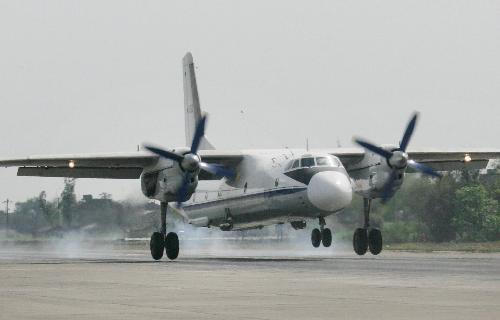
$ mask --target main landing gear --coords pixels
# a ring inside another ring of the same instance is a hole
[[[378,255],[382,250],[383,241],[382,240],[382,235],[380,230],[375,228],[370,228],[369,220],[369,216],[371,207],[371,203],[372,199],[364,198],[364,227],[356,229],[353,236],[353,247],[355,252],[359,255],[364,255],[368,249],[374,255]]]
[[[169,259],[173,260],[177,258],[179,253],[179,240],[177,234],[173,232],[166,233],[166,218],[168,203],[162,201],[161,206],[161,232],[154,232],[151,237],[150,244],[150,248],[151,254],[154,260],[160,260],[163,256],[164,251]]]
[[[324,217],[319,217],[319,219],[320,229],[316,228],[312,230],[311,236],[311,240],[313,247],[318,248],[322,242],[324,247],[330,247],[332,243],[332,233],[330,229],[329,228],[325,228],[326,223]]]

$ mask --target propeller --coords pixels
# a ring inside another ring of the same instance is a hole
[[[397,177],[397,170],[403,170],[410,167],[419,172],[435,177],[440,178],[442,174],[440,174],[430,167],[410,159],[406,151],[414,131],[419,114],[418,113],[414,113],[406,128],[399,146],[399,148],[391,151],[361,139],[356,138],[354,141],[361,146],[368,150],[385,158],[389,166],[393,169],[388,180],[384,186],[381,195],[384,202],[390,198],[394,183]]]
[[[144,147],[151,152],[158,155],[158,156],[178,162],[181,168],[185,172],[181,187],[178,192],[177,206],[180,207],[181,203],[188,200],[188,192],[190,180],[199,173],[200,170],[203,170],[218,177],[234,178],[236,172],[222,165],[202,162],[198,154],[197,153],[202,139],[205,133],[205,129],[208,116],[204,115],[197,124],[190,151],[184,154],[180,154],[153,146],[145,145]]]

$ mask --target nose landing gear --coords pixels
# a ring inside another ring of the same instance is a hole
[[[150,248],[151,254],[154,260],[160,260],[163,256],[164,250],[169,259],[173,260],[177,258],[179,253],[179,240],[177,234],[173,232],[166,234],[166,217],[168,205],[166,202],[161,202],[161,232],[154,232],[151,237],[150,244]]]
[[[318,229],[316,228],[312,230],[311,237],[312,246],[316,248],[320,246],[322,238],[321,233],[322,232]]]
[[[363,255],[369,250],[374,255],[378,255],[382,250],[383,243],[381,231],[375,228],[370,228],[369,221],[369,217],[371,206],[371,199],[364,198],[364,227],[356,229],[353,236],[353,246],[355,253],[359,255]]]
[[[330,247],[332,243],[332,233],[330,229],[329,228],[325,228],[326,223],[324,219],[324,217],[319,217],[319,219],[320,229],[316,228],[312,230],[311,236],[311,240],[313,247],[318,248],[322,242],[324,247]]]

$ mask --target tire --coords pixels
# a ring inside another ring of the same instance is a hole
[[[355,253],[359,255],[363,255],[367,252],[368,248],[368,239],[367,230],[362,228],[357,228],[354,233],[353,238],[353,246]]]
[[[320,246],[321,242],[321,237],[322,239],[321,232],[319,229],[316,228],[312,230],[311,237],[312,246],[316,248]]]
[[[159,232],[154,232],[151,237],[150,242],[150,248],[151,254],[154,260],[160,260],[163,256],[164,249],[165,247],[165,243],[164,236]]]
[[[173,232],[171,232],[167,234],[165,242],[165,249],[167,257],[171,260],[175,260],[178,256],[179,252],[179,240],[177,234]]]
[[[332,243],[332,233],[330,229],[329,228],[325,228],[321,233],[322,242],[324,247],[330,247]]]
[[[368,240],[369,248],[370,252],[374,255],[378,255],[382,250],[383,245],[383,241],[381,231],[378,229],[371,229],[368,235]]]

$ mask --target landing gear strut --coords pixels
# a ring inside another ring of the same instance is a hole
[[[332,243],[332,233],[330,229],[329,228],[325,228],[326,223],[324,217],[319,217],[319,219],[320,229],[316,228],[312,230],[311,236],[311,240],[313,247],[318,248],[322,242],[324,247],[330,247]]]
[[[374,228],[370,228],[370,218],[369,216],[371,208],[371,203],[372,199],[364,198],[364,227],[356,229],[353,236],[353,246],[355,253],[359,255],[363,255],[369,250],[374,255],[378,255],[382,250],[383,241],[382,240],[382,235],[379,229]]]
[[[179,242],[177,234],[173,232],[166,234],[166,218],[168,206],[168,203],[162,201],[160,210],[161,220],[161,232],[154,232],[151,237],[150,244],[150,249],[152,257],[156,260],[160,260],[163,256],[164,250],[169,259],[173,260],[177,258],[179,253]]]

